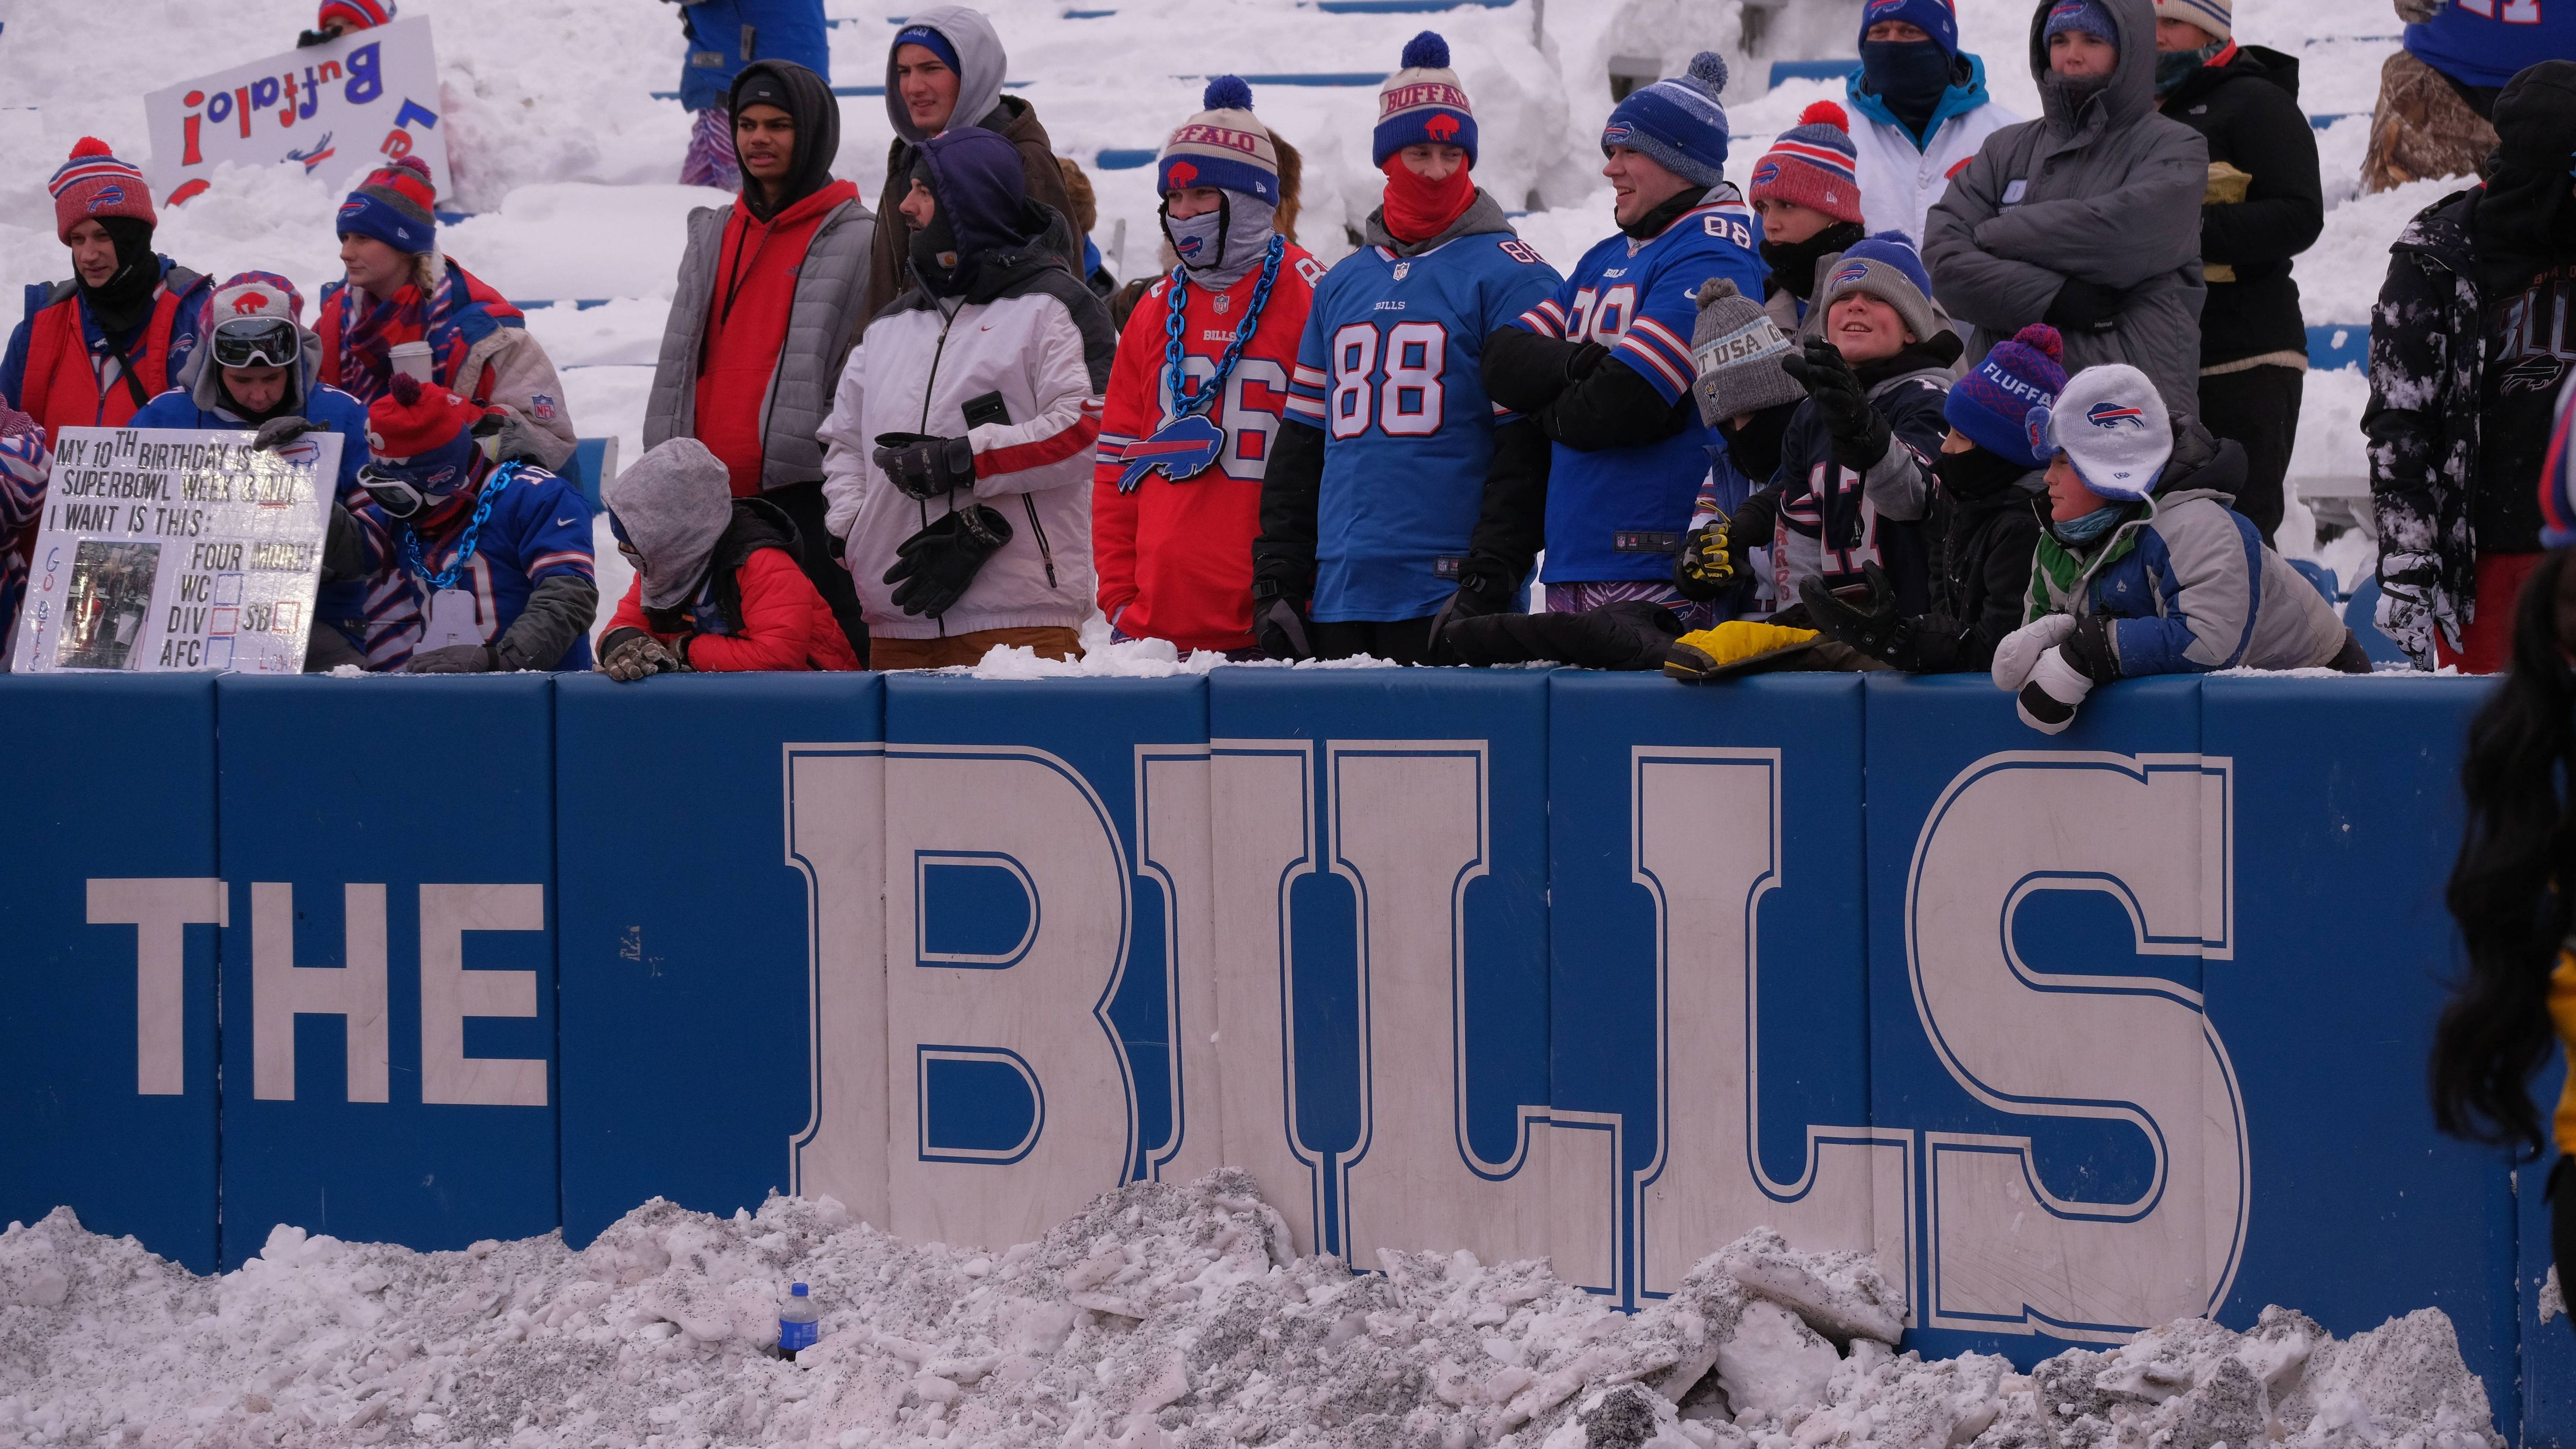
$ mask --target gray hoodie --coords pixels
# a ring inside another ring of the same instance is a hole
[[[962,6],[939,6],[911,13],[899,29],[929,28],[945,37],[957,53],[960,87],[950,124],[967,124],[990,114],[1000,101],[1008,63],[1007,54],[989,18],[980,11]],[[894,132],[905,142],[918,146],[932,135],[914,124],[897,86],[894,55],[895,47],[890,46],[886,65],[885,104]]]
[[[2117,66],[2107,86],[2078,104],[2049,67],[2043,30],[2054,0],[2038,0],[2031,23],[2029,61],[2045,102],[2042,119],[1996,130],[1931,211],[1923,252],[1940,301],[1951,314],[1974,325],[1967,356],[1970,364],[2023,327],[2043,321],[2069,278],[2126,293],[2113,327],[2065,332],[2067,371],[2123,361],[2145,371],[2176,415],[2198,415],[2199,319],[2205,291],[2199,256],[2208,155],[2205,138],[2154,109],[2155,15],[2150,0],[2099,0],[2122,32]]]
[[[695,438],[682,436],[656,444],[605,486],[605,499],[620,540],[641,555],[641,601],[649,609],[672,609],[689,603],[705,579],[716,545],[733,518],[729,473],[724,463]]]

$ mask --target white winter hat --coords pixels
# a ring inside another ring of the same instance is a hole
[[[2088,490],[2113,501],[2136,502],[2151,494],[2174,450],[2170,412],[2151,381],[2141,370],[2126,364],[2108,364],[2077,373],[2061,391],[2054,406],[2031,409],[2028,422],[2036,452],[2064,453]]]

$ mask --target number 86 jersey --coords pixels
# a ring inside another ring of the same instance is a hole
[[[1310,617],[1321,622],[1412,620],[1433,614],[1458,588],[1457,570],[1477,525],[1498,423],[1511,419],[1485,394],[1480,374],[1483,339],[1556,291],[1561,277],[1512,233],[1496,211],[1493,231],[1465,234],[1406,258],[1381,245],[1367,246],[1336,264],[1318,287],[1291,386],[1289,419],[1323,430],[1326,441],[1317,504],[1317,569]]]

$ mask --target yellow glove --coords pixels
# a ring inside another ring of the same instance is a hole
[[[2246,201],[2252,175],[2226,162],[2211,162],[2208,167],[2208,177],[2204,205],[2238,204]]]
[[[1747,621],[1727,621],[1709,629],[1683,635],[1678,642],[1697,649],[1708,656],[1715,665],[1722,667],[1819,638],[1818,631]]]
[[[1686,534],[1676,560],[1674,581],[1685,597],[1700,602],[1712,601],[1736,585],[1740,577],[1741,554],[1730,538],[1730,524],[1723,519],[1700,526]]]

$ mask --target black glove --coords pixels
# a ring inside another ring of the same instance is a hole
[[[404,672],[416,674],[453,674],[490,672],[499,668],[497,653],[492,644],[463,645],[459,644],[435,649],[413,655],[406,664]]]
[[[1298,605],[1278,592],[1277,584],[1266,581],[1256,581],[1253,592],[1253,628],[1256,646],[1264,657],[1275,660],[1296,661],[1315,657],[1309,639],[1304,612]]]
[[[299,49],[312,47],[330,43],[340,38],[339,34],[313,30],[306,30],[299,33],[296,44]]]
[[[883,575],[882,582],[896,586],[890,600],[908,615],[938,618],[960,600],[985,562],[1013,537],[1009,522],[994,509],[978,504],[940,517],[899,545],[897,562]]]
[[[1431,656],[1442,663],[1453,657],[1442,642],[1451,623],[1504,612],[1509,608],[1515,583],[1509,571],[1499,564],[1488,560],[1470,560],[1461,575],[1459,587],[1436,611],[1428,634]]]
[[[972,488],[976,478],[972,441],[964,437],[946,438],[920,434],[888,433],[877,436],[872,460],[905,495],[925,500],[943,497],[956,488]]]
[[[1866,610],[1838,599],[1819,577],[1810,576],[1801,582],[1800,597],[1814,626],[1836,641],[1898,669],[1911,671],[1920,667],[1914,625],[1899,611],[1895,591],[1880,565],[1874,562],[1864,565],[1864,576],[1872,598]]]
[[[303,417],[290,415],[272,418],[261,424],[256,433],[254,444],[256,450],[271,451],[277,449],[310,432],[323,431],[318,425]]]
[[[1836,347],[1820,337],[1805,340],[1803,354],[1793,354],[1783,360],[1783,369],[1810,394],[1832,438],[1835,462],[1856,472],[1865,472],[1886,456],[1893,430],[1871,405],[1862,384]]]
[[[1744,581],[1745,550],[1771,543],[1776,521],[1776,491],[1766,488],[1747,497],[1732,516],[1695,528],[1686,535],[1674,568],[1674,583],[1684,597],[1695,602],[1712,602]]]
[[[2063,331],[2109,331],[2115,327],[2126,298],[2126,292],[2070,277],[2066,280],[2043,320]]]
[[[1592,374],[1609,355],[1609,349],[1594,341],[1546,338],[1514,324],[1496,330],[1487,340],[1480,364],[1480,377],[1489,397],[1516,412],[1534,413],[1546,407],[1574,383]]]
[[[324,584],[366,577],[366,570],[363,535],[347,507],[336,501],[332,504],[324,542],[321,579]]]

